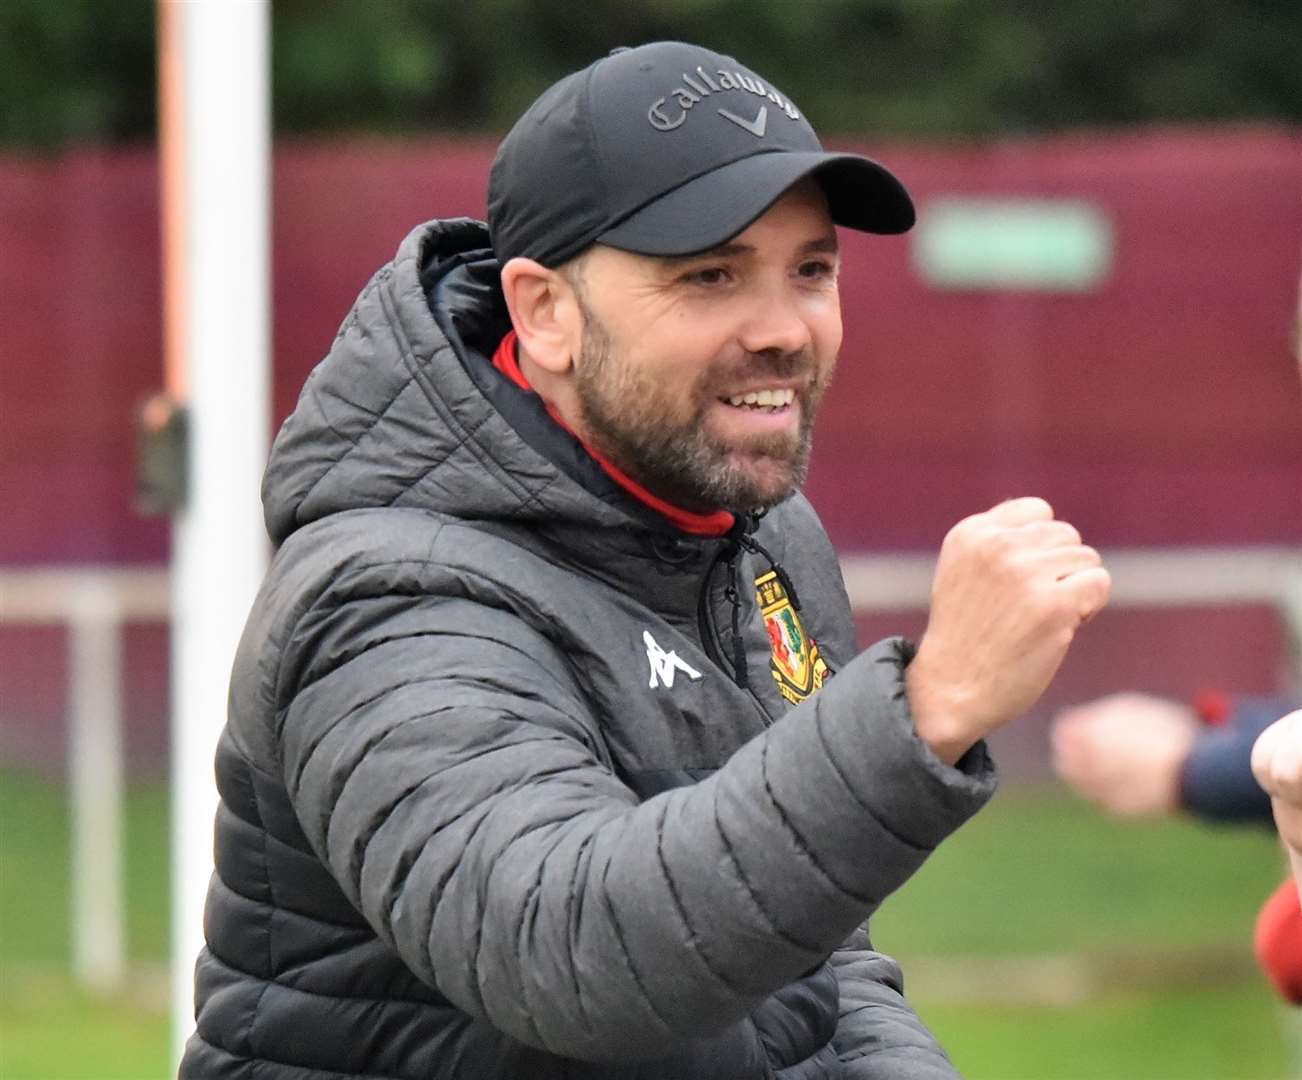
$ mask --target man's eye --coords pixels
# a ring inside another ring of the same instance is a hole
[[[703,267],[691,271],[683,276],[683,280],[691,284],[706,286],[714,286],[724,284],[728,279],[728,271],[722,267]]]
[[[836,264],[826,260],[811,260],[801,264],[798,271],[801,277],[815,279],[836,276]]]

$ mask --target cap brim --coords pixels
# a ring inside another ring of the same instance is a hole
[[[817,152],[762,152],[730,163],[695,178],[641,208],[597,237],[597,242],[636,253],[651,255],[683,255],[712,248],[734,237],[762,215],[788,189],[806,176],[814,175],[825,190],[833,223],[858,230],[881,234],[901,234],[915,223],[915,209],[907,192],[895,176],[873,160],[858,155]]]

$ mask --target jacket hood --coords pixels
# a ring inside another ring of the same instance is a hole
[[[372,277],[344,321],[327,356],[308,377],[296,406],[275,439],[262,487],[265,523],[276,545],[305,524],[345,510],[386,507],[425,509],[483,521],[570,522],[587,527],[627,527],[633,523],[661,532],[668,524],[631,502],[572,438],[551,420],[537,396],[519,389],[498,373],[488,358],[510,326],[485,225],[468,218],[420,225],[404,239],[394,259]]]

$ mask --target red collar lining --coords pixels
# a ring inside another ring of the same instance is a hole
[[[701,536],[722,536],[734,526],[735,518],[731,511],[721,510],[706,514],[697,514],[675,506],[648,491],[593,448],[569,427],[550,403],[544,401],[545,407],[554,421],[577,439],[587,452],[614,481],[643,504],[655,510],[684,532]],[[493,365],[517,386],[531,393],[535,393],[519,366],[516,347],[517,335],[513,328],[504,336],[492,358]]]

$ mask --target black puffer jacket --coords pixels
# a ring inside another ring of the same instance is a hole
[[[834,555],[807,502],[796,497],[768,514],[753,537],[784,567],[802,602],[791,642],[816,642],[835,677],[794,708],[770,672],[773,647],[752,583],[769,569],[749,538],[689,539],[625,496],[527,394],[503,379],[486,359],[507,327],[482,225],[457,220],[418,228],[362,294],[275,443],[263,495],[277,555],[252,612],[235,662],[229,716],[216,763],[221,798],[204,951],[197,965],[197,1028],[180,1069],[185,1080],[524,1078],[941,1078],[956,1074],[901,996],[898,969],[856,928],[993,789],[992,769],[980,746],[952,770],[915,738],[900,678],[907,646],[890,640],[855,658],[850,613]]]

